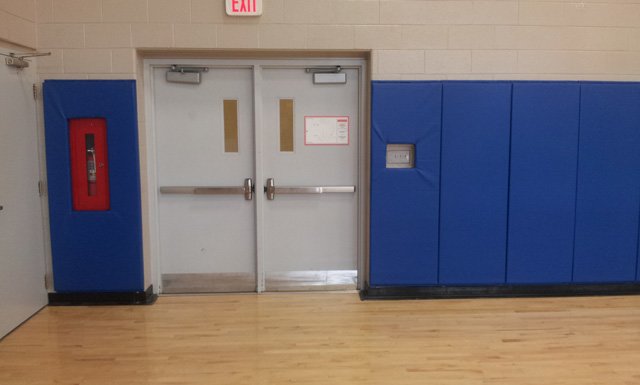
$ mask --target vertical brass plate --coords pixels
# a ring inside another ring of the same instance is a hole
[[[224,144],[225,152],[238,152],[238,100],[223,100],[224,122]]]
[[[294,122],[294,99],[280,99],[280,152],[293,152],[294,150],[293,138]]]

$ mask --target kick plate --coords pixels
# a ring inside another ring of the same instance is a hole
[[[266,291],[334,291],[355,290],[357,285],[357,270],[330,270],[328,271],[300,271],[278,272],[267,272],[265,278]]]
[[[162,274],[162,294],[214,293],[256,292],[256,276],[252,273],[185,273],[183,274]]]

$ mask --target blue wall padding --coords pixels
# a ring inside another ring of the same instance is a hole
[[[372,87],[371,170],[371,269],[370,282],[374,285],[405,285],[436,284],[438,279],[438,230],[440,151],[441,105],[442,84],[438,83],[375,82]],[[414,169],[386,169],[386,145],[395,143],[415,143],[416,165]]]
[[[580,137],[576,216],[574,282],[611,282],[632,281],[636,279],[638,244],[638,221],[640,193],[640,87],[636,84],[582,84]]]
[[[60,292],[123,292],[144,290],[142,244],[138,143],[135,82],[128,80],[87,81],[83,80],[49,80],[44,83],[44,106],[51,237],[55,291]],[[69,152],[68,118],[106,117],[111,209],[107,211],[76,211],[72,210]]]
[[[440,284],[488,284],[505,283],[506,242],[511,98],[511,83],[464,82],[464,83],[444,83],[443,94],[440,235]]]
[[[515,83],[513,90],[511,156],[507,276],[508,283],[570,283],[572,278],[576,180],[579,122],[580,85],[576,83],[543,83]]]
[[[640,281],[639,245],[640,199],[640,83],[568,82],[489,82],[445,81],[441,82],[373,82],[371,169],[371,286],[402,285],[545,284],[626,282]],[[415,170],[385,169],[385,148],[387,143],[416,143],[418,164]]]

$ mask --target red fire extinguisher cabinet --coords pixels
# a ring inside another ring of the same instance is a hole
[[[73,211],[100,211],[109,210],[110,206],[108,161],[107,152],[107,130],[105,118],[75,118],[69,120],[70,155]]]

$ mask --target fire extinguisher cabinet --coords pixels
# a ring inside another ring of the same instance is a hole
[[[139,165],[135,80],[46,80],[43,87],[46,145],[47,177],[54,289],[49,296],[50,304],[83,304],[120,303],[124,304],[147,303],[153,300],[152,289],[144,287]]]

